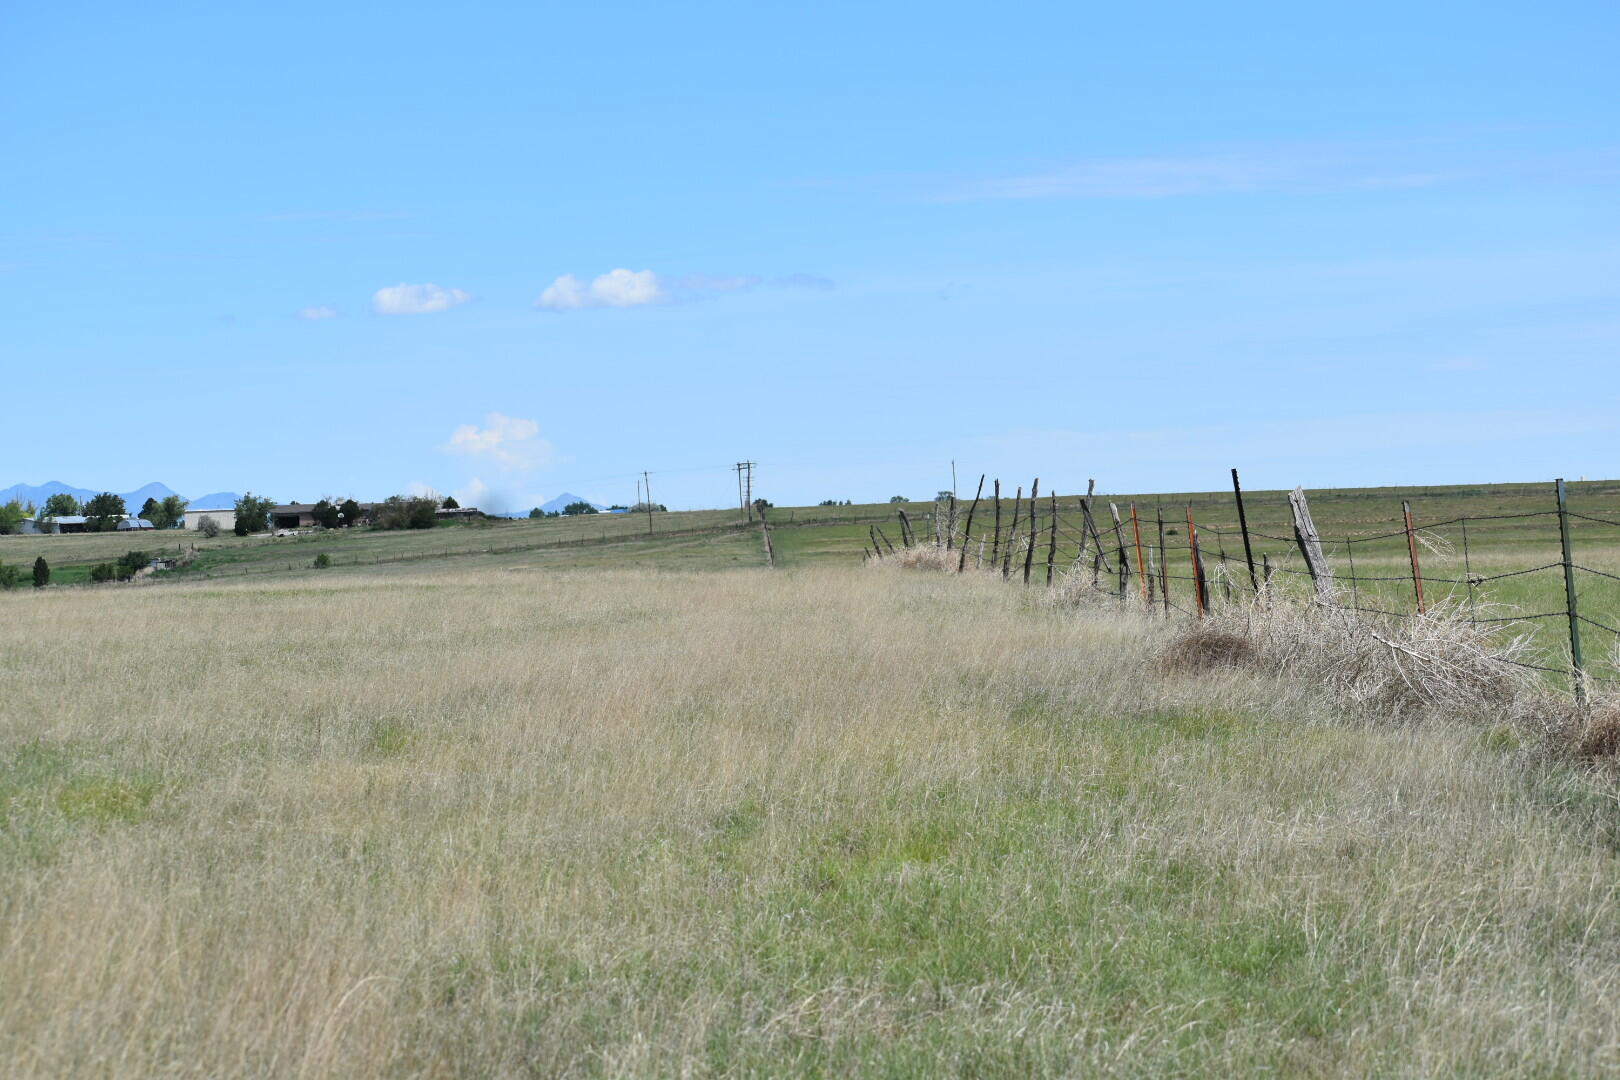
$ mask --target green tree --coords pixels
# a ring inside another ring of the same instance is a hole
[[[148,497],[145,501],[137,517],[153,522],[153,515],[160,507],[159,501],[152,497]],[[156,526],[155,520],[153,525]]]
[[[23,521],[31,516],[20,501],[14,499],[0,506],[0,534],[11,534],[19,532]]]
[[[182,519],[189,501],[172,494],[164,497],[155,511],[155,515],[150,518],[156,528],[166,529],[176,527]]]
[[[113,580],[117,577],[118,570],[114,563],[104,563],[93,565],[89,573],[90,580],[94,583],[101,583]]]
[[[327,529],[335,529],[340,525],[341,512],[338,506],[323,498],[315,504],[312,510],[312,516],[318,524]]]
[[[339,509],[342,526],[351,527],[359,522],[363,513],[358,503],[351,498],[344,500]]]
[[[19,567],[0,565],[0,588],[7,589],[13,588],[21,584],[22,576]]]
[[[566,516],[571,516],[591,514],[595,514],[599,512],[593,505],[585,501],[577,501],[564,506],[562,513]]]
[[[86,518],[86,530],[92,532],[111,531],[115,530],[118,522],[128,515],[123,498],[107,491],[93,497],[84,504],[82,509]]]
[[[453,496],[447,496],[442,503],[443,509],[459,509],[460,505]]]
[[[888,502],[891,504],[905,503],[910,501],[905,496],[901,495],[894,495],[889,498]]]
[[[210,539],[218,537],[221,530],[219,524],[212,516],[205,514],[198,520],[197,531],[203,536]]]
[[[236,501],[234,533],[239,537],[265,531],[269,528],[271,512],[275,505],[274,500],[254,496],[249,491]]]
[[[533,507],[527,516],[531,519],[542,519],[547,516],[545,511],[538,507]]]
[[[50,577],[50,567],[43,556],[38,556],[33,566],[33,583],[36,588],[43,587],[48,584]]]
[[[81,509],[80,503],[71,493],[61,492],[48,496],[44,505],[42,516],[46,518],[53,518],[78,515]]]
[[[639,502],[628,508],[628,512],[632,514],[645,514],[651,512],[667,512],[667,507],[663,504],[644,502]]]

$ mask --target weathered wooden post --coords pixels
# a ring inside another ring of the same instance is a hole
[[[999,559],[1001,528],[1000,484],[999,478],[994,481],[994,529],[990,563],[993,570]]]
[[[1038,504],[1037,500],[1039,481],[1037,477],[1032,484],[1032,492],[1029,513],[1029,533],[1023,571],[1023,584],[1027,586],[1030,581],[1034,553],[1038,538]]]
[[[1002,569],[1004,581],[1010,579],[1011,563],[1014,541],[1018,534],[1019,517],[1022,493],[1022,489],[1020,485],[1016,490],[1014,514],[1003,553],[1003,564]]]
[[[1324,605],[1335,604],[1335,594],[1332,571],[1323,552],[1320,538],[1310,514],[1307,500],[1302,487],[1297,487],[1288,495],[1293,516],[1296,540],[1314,584],[1318,602]]]
[[[1051,587],[1054,579],[1055,563],[1058,541],[1058,531],[1059,515],[1057,497],[1053,493],[1050,497],[1050,535],[1046,574],[1046,586]]]
[[[971,530],[974,514],[982,492],[985,477],[982,473],[975,496],[967,516],[964,536],[959,559],[958,571],[960,574],[964,570],[971,536]]]
[[[1189,547],[1193,576],[1196,609],[1198,617],[1204,618],[1207,607],[1203,576],[1203,569],[1200,557],[1195,523],[1191,504],[1189,503],[1186,510]]]

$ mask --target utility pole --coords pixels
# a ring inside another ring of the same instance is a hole
[[[750,460],[735,464],[734,469],[738,475],[740,505],[745,512],[747,522],[752,523],[752,472],[756,464]]]
[[[644,470],[643,476],[642,487],[644,494],[643,500],[647,509],[649,532],[650,536],[653,532],[653,505],[650,493],[650,480],[648,472]]]

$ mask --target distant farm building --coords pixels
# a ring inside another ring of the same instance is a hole
[[[203,518],[210,518],[223,531],[229,531],[235,528],[235,507],[215,508],[192,508],[188,507],[183,516],[182,528],[191,529],[198,529]]]
[[[127,517],[118,522],[115,528],[119,531],[129,531],[147,529],[153,529],[154,525],[150,521],[137,517]]]

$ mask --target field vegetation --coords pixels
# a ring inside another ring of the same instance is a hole
[[[678,536],[629,570],[616,544],[437,560],[309,568],[312,545],[287,576],[181,580],[158,587],[23,590],[0,597],[7,718],[0,731],[0,1050],[11,1074],[541,1075],[1597,1075],[1620,1069],[1620,807],[1613,773],[1558,752],[1497,701],[1353,693],[1266,657],[1189,645],[1186,625],[973,574],[916,573],[851,563],[714,572],[761,554],[756,534]]]

